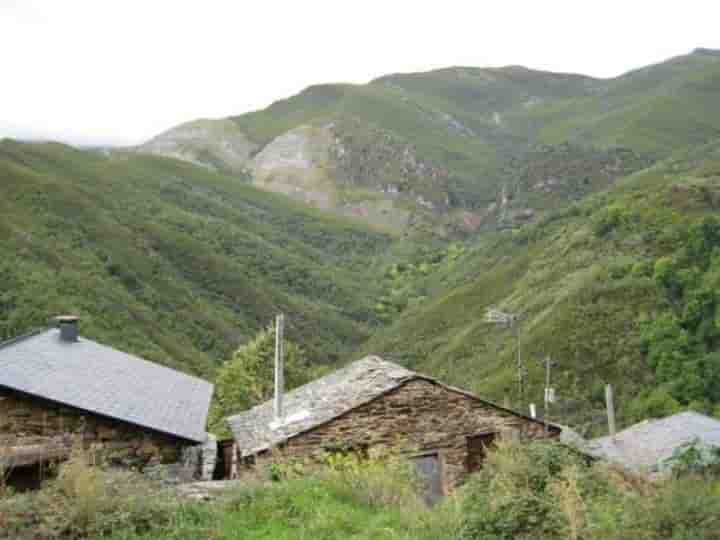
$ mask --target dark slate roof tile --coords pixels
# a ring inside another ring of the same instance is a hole
[[[80,337],[76,342],[60,341],[58,329],[50,329],[0,345],[0,386],[175,436],[200,443],[206,439],[206,424],[213,388],[209,382],[196,378]]]

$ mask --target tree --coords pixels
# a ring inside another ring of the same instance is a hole
[[[230,434],[225,422],[227,417],[244,411],[271,398],[274,392],[274,373],[275,333],[274,326],[272,325],[257,334],[250,342],[242,346],[234,353],[232,358],[222,365],[216,378],[214,403],[210,415],[210,431],[224,437]],[[313,371],[307,364],[303,350],[298,345],[286,340],[284,344],[285,388],[289,390],[308,382],[313,376]]]

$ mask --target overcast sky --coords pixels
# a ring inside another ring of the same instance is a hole
[[[252,0],[219,1],[211,0],[0,0],[0,137],[50,138],[78,144],[135,144],[179,123],[201,117],[221,117],[264,107],[311,84],[326,82],[364,82],[387,73],[425,70],[453,65],[486,66],[520,64],[535,68],[607,77],[701,47],[720,48],[720,3],[716,0],[605,0],[601,1],[423,0],[300,1]]]

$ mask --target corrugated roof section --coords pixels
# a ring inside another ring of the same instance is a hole
[[[83,338],[75,342],[61,341],[58,329],[51,329],[0,345],[0,385],[27,394],[61,403],[101,415],[193,441],[202,442],[206,437],[206,424],[213,388],[209,382],[173,370]]]

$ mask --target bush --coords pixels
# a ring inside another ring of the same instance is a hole
[[[117,529],[140,532],[149,530],[158,525],[168,522],[181,504],[169,492],[161,490],[136,474],[109,471],[88,465],[87,456],[76,450],[70,460],[60,466],[57,479],[47,482],[40,491],[16,495],[0,501],[0,538],[43,540],[92,538]]]
[[[560,538],[559,532],[563,527],[563,511],[557,503],[558,498],[553,492],[565,492],[556,480],[568,467],[582,467],[582,462],[578,455],[557,443],[534,443],[500,442],[496,450],[490,451],[482,471],[473,478],[465,489],[463,538],[468,540],[485,539]],[[568,509],[576,505],[569,496],[564,499]]]
[[[231,359],[226,362],[219,368],[215,383],[214,399],[210,413],[209,424],[211,431],[220,436],[227,437],[231,436],[226,420],[228,416],[242,412],[271,398],[274,390],[275,327],[272,325],[258,333],[250,342],[238,348]],[[315,373],[309,367],[303,350],[292,341],[284,340],[284,358],[285,388],[290,390],[311,380]]]
[[[604,209],[596,214],[593,220],[593,230],[598,237],[602,237],[606,236],[615,230],[630,226],[636,218],[629,208],[616,204]]]
[[[355,453],[336,453],[327,455],[325,461],[330,466],[323,470],[323,474],[338,491],[345,491],[347,495],[361,504],[374,508],[383,508],[387,506],[399,506],[417,508],[423,505],[420,496],[420,485],[412,464],[401,456],[393,454],[382,448],[370,449],[369,455],[365,456]]]
[[[695,475],[653,484],[642,478],[601,463],[589,466],[568,450],[554,443],[506,444],[489,453],[486,467],[464,488],[461,538],[465,540],[519,539],[620,540],[693,539],[702,540],[717,539],[720,522],[720,486]]]

